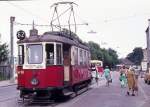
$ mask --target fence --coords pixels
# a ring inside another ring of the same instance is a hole
[[[9,80],[11,76],[11,70],[10,65],[0,65],[0,81],[3,80]]]

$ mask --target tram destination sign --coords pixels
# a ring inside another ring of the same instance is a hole
[[[25,37],[26,36],[25,31],[21,30],[17,31],[17,32],[16,36],[17,34],[17,39],[23,40]]]

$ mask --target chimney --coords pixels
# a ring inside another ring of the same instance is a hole
[[[35,25],[33,20],[33,27],[30,31],[30,36],[38,36],[38,31],[39,30],[35,29]]]

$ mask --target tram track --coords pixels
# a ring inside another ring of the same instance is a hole
[[[50,102],[43,102],[41,101],[37,102],[33,102],[29,100],[25,101],[27,102],[22,102],[22,100],[23,99],[19,98],[19,94],[17,92],[17,96],[15,91],[13,94],[11,94],[7,93],[7,97],[6,95],[1,97],[0,100],[1,106],[0,104],[1,107],[2,107],[1,105],[4,105],[8,103],[9,105],[9,106],[7,107],[11,106],[10,104],[12,104],[17,107],[23,107],[30,106],[28,107],[32,106],[41,107],[41,106],[48,107],[58,107],[62,105],[63,103],[63,105],[69,103],[70,101],[73,102],[75,101],[84,95],[88,92],[90,92],[92,89],[91,85],[88,89],[89,90],[81,90],[81,94],[80,91],[77,96],[73,97],[65,97],[61,99],[54,101],[51,100]],[[10,86],[9,89],[11,89]],[[10,92],[9,90],[8,92]],[[2,93],[1,95],[3,95]]]

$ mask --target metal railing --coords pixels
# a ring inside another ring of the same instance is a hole
[[[10,65],[0,65],[0,81],[5,80],[9,80],[11,77],[11,69]]]

